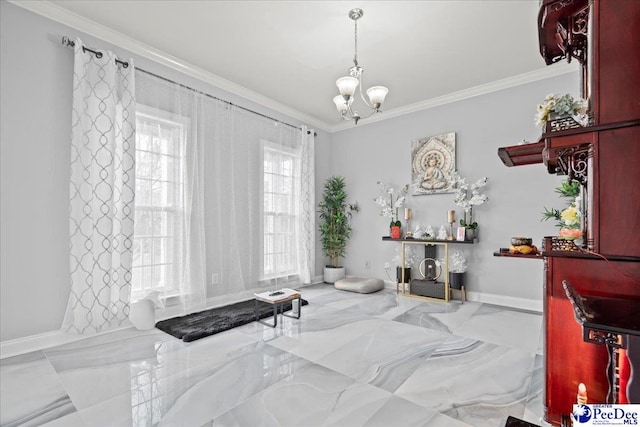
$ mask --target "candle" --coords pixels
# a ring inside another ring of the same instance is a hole
[[[405,208],[405,220],[410,220],[412,217],[412,213],[411,208]]]
[[[454,210],[450,210],[449,212],[448,210],[448,222],[451,223],[455,222],[455,212]]]
[[[586,386],[582,383],[581,382],[578,386],[577,401],[578,404],[587,404],[587,393]]]

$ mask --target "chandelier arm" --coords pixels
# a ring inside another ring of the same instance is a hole
[[[349,104],[347,102],[347,109],[342,112],[341,115],[342,119],[345,120],[352,120],[352,114],[351,109]]]
[[[359,117],[359,113],[353,111],[351,107],[351,105],[348,105],[347,111],[349,114],[349,120],[354,120],[356,116]]]
[[[359,119],[364,119],[368,118],[374,114],[380,112],[382,112],[378,109],[373,108],[368,114],[364,116],[360,116]]]
[[[347,120],[355,120],[356,122],[359,120],[368,118],[374,114],[380,112],[382,112],[378,109],[372,109],[368,114],[363,116],[358,112],[354,112],[351,107],[349,105],[346,112],[342,114],[342,117]]]
[[[365,97],[363,93],[363,88],[362,75],[364,71],[363,69],[358,79],[359,81],[359,90],[360,96],[364,103],[370,108],[375,110],[376,107],[368,101]]]

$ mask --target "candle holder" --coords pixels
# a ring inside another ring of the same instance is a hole
[[[413,234],[410,227],[411,219],[409,218],[410,219],[406,219],[406,228],[405,237],[408,238],[413,237]]]
[[[449,240],[454,240],[453,231],[453,225],[455,221],[450,221],[449,224],[449,232],[447,238]]]

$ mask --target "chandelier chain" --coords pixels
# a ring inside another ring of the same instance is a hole
[[[357,20],[358,19],[354,20],[355,25],[354,28],[354,40],[355,50],[354,59],[354,63],[357,68],[358,64],[358,47],[357,28]]]

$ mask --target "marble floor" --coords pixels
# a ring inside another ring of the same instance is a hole
[[[284,317],[276,329],[254,323],[187,344],[159,331],[137,331],[132,328],[0,360],[0,425],[95,426],[385,426],[495,426],[503,426],[508,415],[541,425],[542,399],[541,314],[470,302],[438,303],[400,296],[388,289],[368,296],[334,290],[333,286],[323,284],[302,288],[303,296],[308,301],[299,320]]]

